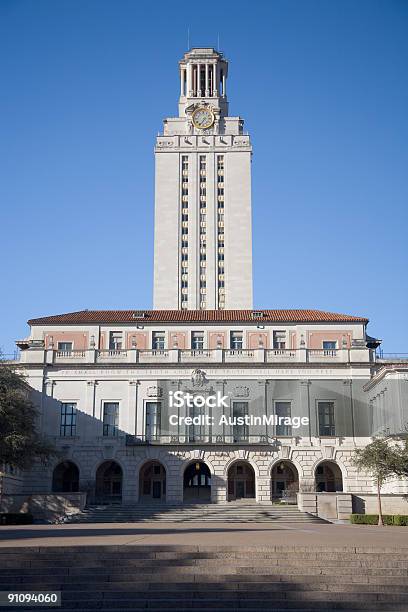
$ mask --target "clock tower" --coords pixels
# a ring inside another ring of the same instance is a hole
[[[179,116],[165,119],[163,133],[157,137],[155,149],[155,234],[154,257],[154,308],[199,310],[252,309],[251,174],[251,159],[252,149],[249,136],[243,132],[243,119],[229,116],[227,93],[228,63],[221,53],[211,48],[192,48],[179,63],[180,90]]]

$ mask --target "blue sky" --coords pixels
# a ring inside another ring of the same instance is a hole
[[[27,318],[82,309],[148,308],[152,306],[154,141],[164,117],[176,115],[179,86],[177,63],[187,47],[187,28],[193,46],[219,45],[230,62],[228,89],[231,115],[242,115],[253,140],[254,299],[256,308],[315,308],[370,317],[369,333],[381,338],[386,352],[408,352],[407,298],[408,164],[408,2],[404,0],[274,0],[246,2],[225,0],[221,3],[147,2],[123,0],[0,0],[0,151],[1,259],[0,344],[6,354],[14,350],[14,340],[27,335]]]

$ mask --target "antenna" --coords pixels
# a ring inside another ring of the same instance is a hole
[[[187,50],[190,50],[190,29],[188,26],[187,37]]]
[[[220,48],[220,35],[218,32],[217,37],[217,49],[219,52]]]

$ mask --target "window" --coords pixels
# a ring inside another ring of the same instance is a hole
[[[193,331],[191,334],[191,345],[193,350],[203,350],[204,348],[204,332],[200,331]]]
[[[330,401],[326,401],[324,402],[318,402],[318,412],[319,434],[321,436],[335,436],[334,404],[334,402]]]
[[[76,403],[62,403],[61,406],[60,429],[60,436],[64,437],[67,436],[76,436],[76,421],[77,407]]]
[[[286,347],[286,332],[284,331],[274,331],[273,334],[273,348],[276,349],[285,349]]]
[[[165,333],[164,331],[162,332],[153,332],[152,335],[152,349],[155,350],[164,350],[165,346]]]
[[[161,404],[157,402],[146,402],[146,425],[145,430],[146,440],[151,441],[157,439],[160,435],[161,409]]]
[[[103,436],[117,436],[118,431],[119,419],[119,402],[105,402],[103,409]]]
[[[230,334],[230,345],[232,350],[242,350],[243,346],[243,333],[240,331],[232,331]]]
[[[73,348],[73,343],[71,342],[58,342],[58,351],[63,352],[71,352]]]
[[[326,354],[332,355],[335,350],[336,350],[337,346],[337,345],[336,341],[323,341],[322,346]]]
[[[283,419],[286,417],[291,417],[291,402],[283,401],[276,401],[275,404],[275,413],[277,417],[276,432],[276,436],[292,436],[292,426],[285,424]],[[281,420],[278,418],[281,417]]]
[[[236,442],[247,440],[249,431],[249,426],[245,424],[238,424],[233,426],[233,441]],[[248,413],[248,402],[233,402],[233,419],[245,417]]]
[[[112,331],[109,336],[109,350],[121,350],[123,341],[122,338],[122,332]]]

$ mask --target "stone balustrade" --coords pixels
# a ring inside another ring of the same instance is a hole
[[[324,349],[309,349],[305,348],[293,349],[220,349],[182,350],[177,348],[157,350],[143,350],[135,348],[119,350],[102,350],[94,349],[66,351],[33,347],[22,351],[20,358],[21,363],[48,363],[52,364],[75,363],[81,364],[88,363],[108,364],[119,363],[160,364],[182,363],[187,364],[225,363],[252,364],[250,363],[280,364],[307,363],[313,364],[360,363],[370,363],[370,351],[364,348]]]

